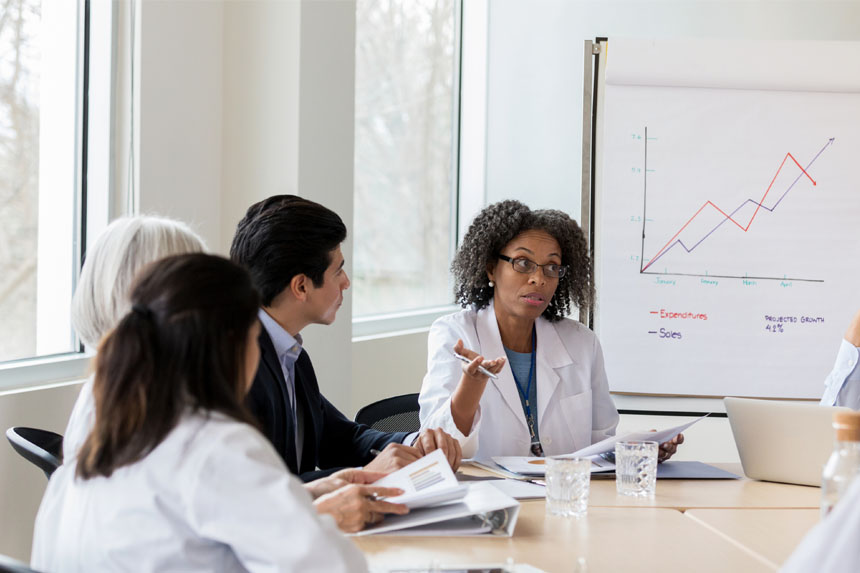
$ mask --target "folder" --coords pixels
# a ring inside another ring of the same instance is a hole
[[[513,535],[520,508],[519,502],[488,483],[478,482],[468,484],[466,495],[460,500],[413,509],[407,515],[388,515],[383,521],[355,534],[357,536],[380,534],[422,536],[498,536],[509,537]]]

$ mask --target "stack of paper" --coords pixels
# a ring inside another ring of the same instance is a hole
[[[613,436],[574,452],[556,457],[584,457],[592,460],[592,473],[609,472],[614,471],[615,465],[600,456],[613,451],[617,442],[624,441],[654,441],[661,443],[670,440],[706,416],[702,416],[688,423],[661,431],[646,431],[629,433],[621,436]],[[545,458],[522,456],[498,456],[492,458],[493,462],[510,472],[526,476],[545,476]]]
[[[411,509],[418,508],[463,498],[467,494],[468,486],[459,484],[442,450],[436,450],[430,454],[397,471],[392,473],[377,481],[374,485],[402,489],[404,494],[386,500],[391,502],[404,504]]]
[[[355,535],[364,535],[384,533],[402,535],[438,535],[442,536],[491,534],[512,536],[519,511],[519,502],[499,489],[487,483],[459,484],[442,451],[437,450],[376,482],[376,485],[401,488],[405,493],[387,501],[406,504],[410,509],[410,513],[403,515],[390,515],[384,520]]]

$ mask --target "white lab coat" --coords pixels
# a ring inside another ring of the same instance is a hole
[[[860,571],[860,545],[857,541],[860,536],[860,478],[856,478],[830,513],[807,534],[780,570],[783,573],[825,572],[830,573],[855,573]]]
[[[135,571],[232,572],[351,572],[368,570],[364,558],[355,545],[338,531],[330,516],[318,516],[302,483],[290,474],[271,444],[256,429],[220,414],[187,414],[162,443],[140,461],[116,470],[110,478],[76,479],[74,462],[61,466],[52,476],[36,519],[31,566],[45,572]]]
[[[464,456],[485,459],[493,456],[530,455],[530,434],[510,365],[506,364],[496,380],[489,380],[484,392],[470,433],[467,437],[458,430],[451,415],[451,396],[462,375],[461,362],[454,358],[452,349],[458,338],[462,339],[465,346],[488,359],[503,358],[505,354],[492,303],[481,311],[465,310],[439,318],[432,325],[428,339],[428,371],[424,378],[419,400],[421,428],[440,427],[460,441]],[[541,317],[536,322],[536,369],[538,425],[541,443],[546,456],[573,452],[614,434],[619,417],[609,392],[601,347],[593,332],[578,322],[568,319],[552,323]]]
[[[63,458],[66,463],[74,458],[86,439],[93,426],[95,418],[95,408],[93,392],[94,377],[92,374],[83,385],[74,406],[63,437]]]

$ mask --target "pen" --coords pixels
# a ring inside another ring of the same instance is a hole
[[[482,366],[478,366],[478,370],[482,373],[489,377],[493,379],[498,379],[498,376],[492,373]],[[458,359],[466,363],[471,363],[471,360],[453,351],[453,355]]]
[[[378,456],[381,453],[380,450],[373,448],[372,447],[369,451],[370,454],[374,457]]]

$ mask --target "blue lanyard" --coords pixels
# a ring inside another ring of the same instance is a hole
[[[525,407],[527,420],[532,438],[535,438],[534,427],[534,421],[532,417],[530,403],[529,399],[533,377],[536,360],[536,333],[533,328],[532,340],[531,363],[526,391],[524,391],[521,384],[517,378],[515,373],[511,369],[518,390],[523,399]]]

